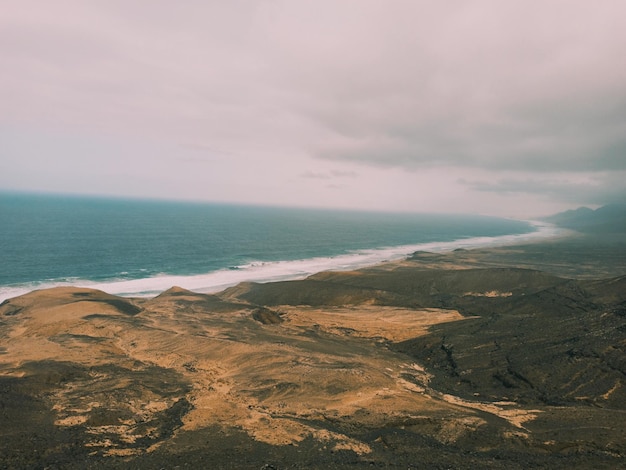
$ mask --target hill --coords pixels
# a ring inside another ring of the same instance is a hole
[[[585,207],[567,211],[543,218],[543,220],[553,223],[559,226],[587,233],[622,233],[626,232],[626,204],[613,204],[603,206],[595,210]]]

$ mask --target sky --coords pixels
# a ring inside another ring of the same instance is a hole
[[[470,213],[527,218],[579,207],[626,201],[626,8],[624,0],[544,0],[540,2],[489,0],[408,1],[400,0],[188,0],[181,2],[158,0],[57,0],[53,2],[0,0],[0,190],[50,192],[330,208],[420,212]]]

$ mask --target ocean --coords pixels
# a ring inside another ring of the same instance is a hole
[[[353,269],[389,260],[398,259],[418,250],[439,251],[513,243],[556,234],[556,229],[548,224],[481,216],[360,212],[247,206],[219,204],[112,199],[89,197],[0,193],[0,301],[37,289],[67,285],[97,288],[113,294],[129,296],[153,296],[175,285],[199,292],[215,292],[243,281],[261,282],[303,278],[318,271]]]

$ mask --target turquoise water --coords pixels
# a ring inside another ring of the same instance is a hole
[[[93,286],[118,294],[152,295],[175,284],[207,292],[245,280],[264,280],[300,277],[322,269],[342,269],[376,262],[410,253],[414,247],[428,244],[433,248],[461,246],[465,243],[493,243],[513,235],[536,233],[537,228],[527,222],[487,217],[415,214],[398,214],[312,210],[171,202],[13,194],[0,194],[0,299],[43,287],[67,284]]]

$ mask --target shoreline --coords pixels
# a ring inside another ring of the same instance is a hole
[[[80,287],[101,290],[111,294],[126,297],[150,298],[156,296],[174,286],[179,286],[192,291],[202,293],[216,293],[243,282],[258,282],[262,283],[304,279],[309,276],[327,271],[347,271],[372,267],[385,263],[401,262],[417,251],[429,251],[435,253],[443,253],[461,249],[488,249],[570,237],[576,233],[549,223],[530,220],[526,222],[537,229],[533,232],[504,235],[493,237],[476,237],[446,241],[440,241],[357,250],[340,255],[305,259],[254,262],[244,265],[221,269],[201,274],[179,275],[165,275],[134,279],[114,279],[103,282],[77,278],[65,281],[42,281],[4,286],[0,286],[0,302],[37,290],[58,287]]]

